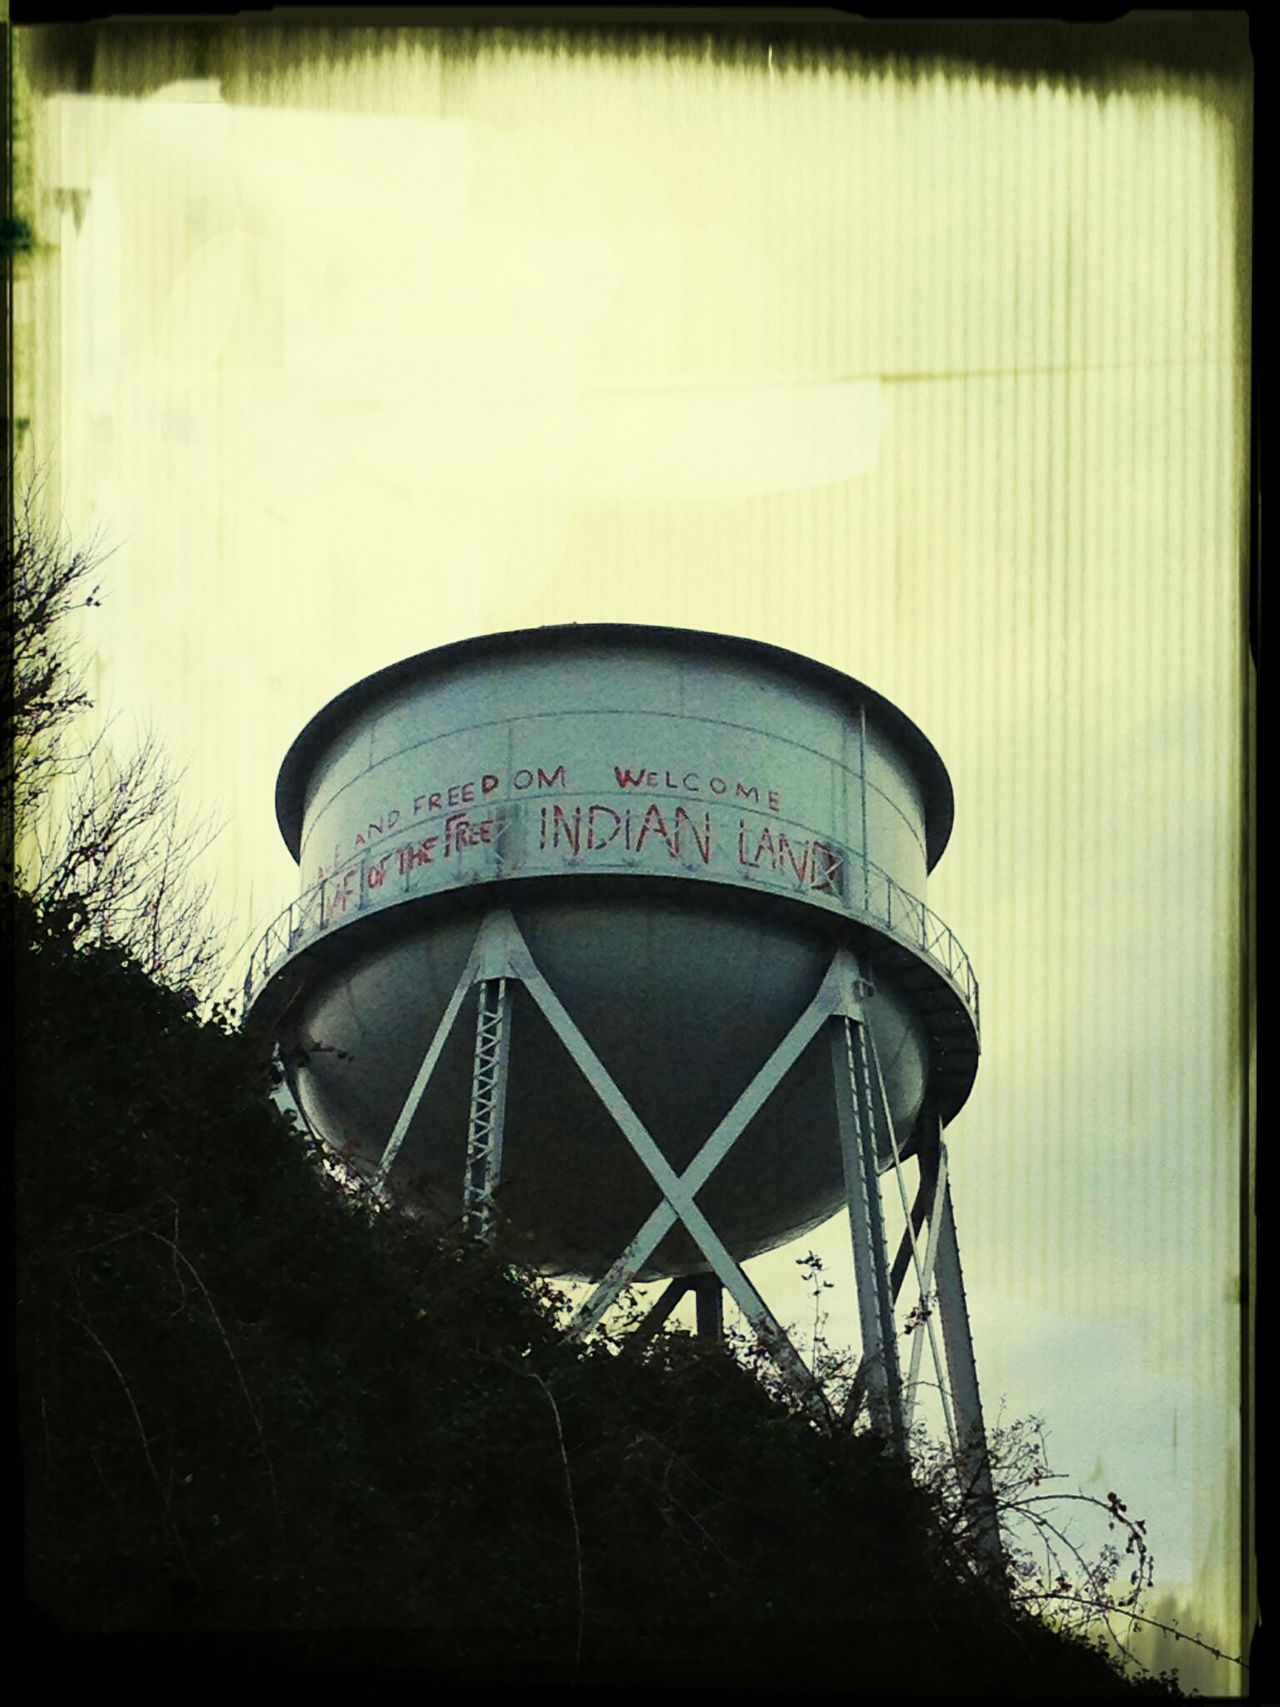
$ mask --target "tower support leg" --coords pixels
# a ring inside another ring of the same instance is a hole
[[[514,920],[507,929],[508,914],[498,912],[486,916],[472,950],[431,1039],[384,1150],[372,1182],[374,1190],[381,1194],[464,1002],[473,984],[487,986],[517,977],[509,962]],[[473,1095],[469,1130],[467,1182],[471,1177],[470,1129],[474,1126],[478,1108],[486,1131],[490,1130],[496,1113],[499,1133],[498,1160],[500,1164],[501,1130],[505,1115],[506,1054],[509,1031],[509,989],[497,1004],[501,1011],[496,1035],[501,1046],[499,1060],[492,1055],[494,1013],[490,1011],[490,1029],[485,1029],[485,996],[482,988],[477,1026],[476,1065],[473,1077]],[[486,1076],[478,1105],[476,1093],[481,1057],[488,1050]],[[493,1084],[497,1086],[497,1101],[493,1096]]]
[[[294,1062],[287,1058],[278,1043],[273,1054],[273,1064],[279,1073],[279,1077],[273,1089],[272,1100],[279,1111],[296,1118],[305,1130],[315,1135],[305,1113],[300,1099]]]
[[[486,978],[479,983],[475,1048],[464,1179],[463,1222],[469,1233],[486,1240],[492,1235],[494,1193],[500,1183],[508,1074],[511,994],[506,977]]]
[[[694,1293],[696,1312],[696,1333],[699,1338],[723,1340],[723,1291],[719,1277],[712,1275],[674,1277],[667,1285],[640,1322],[628,1335],[627,1343],[638,1350],[652,1338],[688,1292]]]
[[[715,1274],[698,1276],[691,1281],[691,1289],[695,1295],[696,1318],[696,1333],[699,1338],[717,1341],[723,1340],[723,1292],[720,1280]]]
[[[973,1517],[979,1557],[986,1566],[1002,1572],[1005,1562],[998,1529],[995,1496],[962,1275],[940,1117],[930,1109],[928,1140],[920,1152],[922,1174],[931,1182],[933,1190],[931,1217],[936,1218],[936,1290],[945,1346],[950,1389],[955,1410],[959,1470]]]
[[[874,1425],[889,1438],[900,1455],[905,1450],[900,1371],[880,1189],[871,1056],[872,1044],[864,1018],[842,1013],[831,1021],[832,1064],[835,1083],[837,1119],[844,1172],[861,1333],[862,1352],[861,1375]]]

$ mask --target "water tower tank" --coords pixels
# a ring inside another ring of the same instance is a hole
[[[908,1156],[925,1096],[946,1122],[969,1094],[978,1058],[976,982],[959,943],[924,903],[925,879],[950,835],[953,796],[943,763],[918,727],[875,691],[819,663],[757,641],[665,628],[593,623],[483,636],[408,658],[352,686],[315,715],[288,751],[277,782],[277,821],[302,873],[301,897],[259,944],[246,985],[251,1021],[270,1027],[295,1069],[294,1091],[311,1126],[346,1154],[377,1164],[488,910],[509,908],[537,964],[669,1161],[681,1171],[818,990],[836,947],[852,947],[875,993],[866,1008],[901,1154]],[[526,992],[514,988],[500,1210],[531,1264],[549,1272],[599,1276],[654,1208],[656,1187]],[[845,1202],[828,1047],[816,1037],[700,1193],[698,1203],[738,1261],[786,1242],[826,1219]],[[396,1162],[395,1187],[443,1222],[459,1217],[475,1036],[475,994],[454,1025]],[[679,1225],[656,1250],[645,1277],[701,1272],[702,1256]]]

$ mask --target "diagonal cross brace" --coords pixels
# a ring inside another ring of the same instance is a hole
[[[704,1184],[827,1019],[844,1008],[846,989],[857,968],[843,950],[832,964],[817,994],[703,1145],[679,1180],[691,1198]],[[597,1286],[580,1311],[574,1328],[583,1334],[595,1327],[681,1216],[664,1189],[664,1198]]]
[[[958,1446],[942,1363],[933,1326],[933,1312],[928,1300],[932,1290],[940,1238],[941,1220],[940,1206],[947,1188],[947,1158],[944,1146],[936,1175],[926,1171],[922,1162],[922,1195],[927,1194],[928,1237],[923,1267],[918,1269],[919,1308],[928,1334],[949,1439],[954,1453]],[[923,1337],[918,1334],[913,1344],[905,1401],[905,1423],[910,1427],[918,1389],[919,1369],[923,1347]]]
[[[520,978],[565,1047],[658,1186],[672,1215],[668,1225],[681,1221],[718,1278],[796,1389],[808,1395],[811,1408],[825,1416],[825,1406],[812,1376],[768,1306],[699,1209],[689,1186],[676,1172],[635,1113],[555,993],[537,968],[520,938],[520,948],[512,953],[512,970]],[[581,1312],[572,1330],[581,1336],[592,1325]],[[630,1273],[614,1283],[610,1303],[625,1283]],[[510,928],[519,935],[512,919]]]
[[[891,1288],[895,1303],[899,1298],[907,1270],[912,1264],[918,1239],[927,1220],[930,1194],[926,1180],[922,1176],[909,1215],[910,1231],[904,1230],[891,1268]]]

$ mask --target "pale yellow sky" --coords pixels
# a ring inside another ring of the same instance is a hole
[[[402,37],[364,63],[283,75],[247,49],[232,74],[160,87],[148,100],[47,94],[35,109],[38,236],[17,306],[34,455],[51,465],[68,527],[113,542],[108,603],[92,617],[99,698],[156,724],[189,770],[190,796],[228,819],[213,870],[242,933],[263,928],[296,888],[271,812],[275,770],[297,729],[332,694],[393,659],[475,632],[563,621],[651,621],[751,635],[813,655],[868,682],[922,725],[952,771],[957,825],[927,898],[967,946],[982,985],[984,1055],[974,1095],[949,1134],[980,1378],[989,1413],[1045,1413],[1065,1467],[1147,1512],[1162,1574],[1232,1646],[1238,1481],[1237,1164],[1243,1092],[1238,1006],[1245,347],[1238,306],[1242,96],[1203,77],[1101,96],[1059,80],[906,74],[756,55],[735,67],[672,52],[611,57],[494,45],[447,64],[426,37]],[[792,1251],[754,1264],[783,1315],[803,1313]],[[844,1273],[848,1235],[838,1221],[807,1241]]]

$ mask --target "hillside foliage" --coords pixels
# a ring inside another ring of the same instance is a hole
[[[662,1332],[640,1353],[604,1339],[582,1346],[559,1331],[551,1288],[484,1249],[436,1236],[342,1188],[319,1164],[313,1141],[271,1103],[268,1057],[220,1011],[205,1020],[116,946],[85,941],[68,904],[44,907],[12,897],[18,1016],[17,1189],[19,1376],[28,1598],[35,1616],[67,1633],[214,1634],[286,1664],[400,1664],[451,1675],[795,1687],[821,1684],[884,1696],[1084,1697],[1169,1692],[1167,1683],[1126,1684],[1095,1647],[1057,1632],[956,1568],[942,1503],[883,1455],[874,1436],[812,1426],[721,1348]]]

